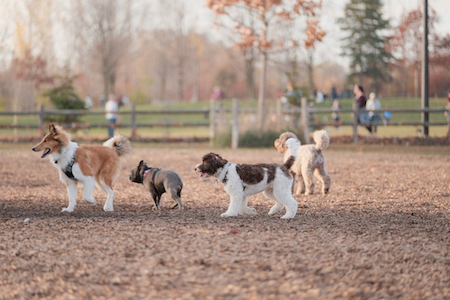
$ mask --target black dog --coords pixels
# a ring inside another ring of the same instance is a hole
[[[132,182],[141,183],[145,186],[144,187],[150,191],[156,206],[159,211],[160,209],[160,200],[163,193],[167,192],[177,203],[177,204],[171,208],[175,208],[178,204],[180,209],[184,209],[181,200],[181,192],[183,185],[181,177],[176,173],[174,171],[157,168],[148,167],[146,163],[142,159],[137,168],[133,169],[128,179]]]

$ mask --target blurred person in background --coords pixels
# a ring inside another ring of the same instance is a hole
[[[93,105],[93,101],[91,97],[88,94],[85,99],[85,107],[86,109],[90,109]]]
[[[120,99],[113,94],[108,95],[108,100],[105,105],[106,117],[108,124],[108,132],[109,138],[113,137],[114,136],[114,132],[118,122],[119,100]]]
[[[380,101],[376,98],[376,94],[373,92],[369,94],[369,99],[366,104],[366,108],[368,112],[369,116],[369,120],[372,131],[371,132],[374,136],[377,131],[377,126],[376,124],[379,120],[379,114],[378,112],[374,112],[374,110],[379,110],[381,109],[381,105]]]
[[[213,89],[213,93],[211,95],[211,99],[220,100],[224,99],[225,95],[224,94],[219,86],[215,86]]]
[[[340,118],[340,112],[339,112],[341,108],[340,103],[338,99],[334,99],[333,101],[332,110],[333,110],[332,115],[334,126],[338,131],[341,131],[341,127],[340,126],[342,122],[342,121]]]
[[[354,85],[354,87],[353,91],[355,95],[355,102],[358,107],[359,112],[358,117],[358,122],[360,125],[364,125],[371,134],[372,129],[369,123],[369,116],[366,109],[366,104],[367,100],[364,94],[364,91],[362,86],[358,85]]]

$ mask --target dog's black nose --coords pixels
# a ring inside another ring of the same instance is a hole
[[[36,152],[35,147],[33,147],[32,150]]]

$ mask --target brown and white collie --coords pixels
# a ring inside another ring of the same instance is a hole
[[[41,158],[48,156],[53,166],[59,171],[60,181],[66,184],[69,198],[69,204],[67,208],[63,208],[62,211],[72,212],[76,206],[77,181],[83,182],[84,188],[83,200],[92,203],[96,203],[93,194],[96,184],[107,193],[107,199],[103,207],[104,211],[113,211],[113,197],[114,193],[113,186],[114,181],[118,178],[120,169],[121,162],[127,159],[131,154],[131,145],[128,139],[122,135],[117,135],[105,142],[103,146],[99,145],[80,145],[71,141],[70,135],[58,125],[49,124],[49,131],[40,142],[31,149],[36,152],[43,151]]]

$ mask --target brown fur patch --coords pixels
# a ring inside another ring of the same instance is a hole
[[[120,161],[116,151],[108,147],[97,145],[81,145],[77,150],[75,154],[76,159],[74,163],[78,163],[82,172],[86,176],[93,176],[98,182],[101,178],[111,189],[114,179],[116,178],[120,168]]]
[[[260,182],[264,179],[265,172],[264,168],[267,168],[268,177],[267,181],[268,183],[272,182],[275,178],[276,172],[276,168],[280,165],[276,164],[257,164],[253,165],[249,164],[236,164],[236,170],[240,178],[244,183],[249,184],[256,184]]]
[[[289,170],[292,166],[294,163],[296,159],[294,156],[290,156],[287,160],[283,165],[283,166]]]

